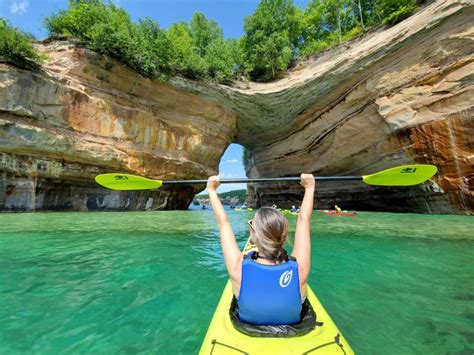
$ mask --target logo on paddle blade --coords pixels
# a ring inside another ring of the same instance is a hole
[[[117,175],[113,177],[115,178],[114,179],[118,181],[127,180],[128,180],[128,177],[126,176],[121,175]]]
[[[293,274],[293,270],[289,270],[289,271],[284,272],[280,277],[279,283],[282,288],[284,288],[288,286],[291,282]]]
[[[402,175],[404,173],[415,173],[417,169],[418,168],[413,168],[407,167],[409,168],[403,168],[401,171]]]

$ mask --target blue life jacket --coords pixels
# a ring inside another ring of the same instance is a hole
[[[264,325],[279,325],[294,324],[300,322],[302,306],[301,302],[298,266],[295,258],[289,257],[289,261],[276,265],[265,265],[258,263],[254,260],[258,254],[252,252],[245,256],[242,265],[242,275],[240,292],[238,302],[239,318],[243,321],[248,323]]]

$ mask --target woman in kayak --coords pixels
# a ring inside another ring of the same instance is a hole
[[[211,176],[208,180],[207,188],[212,207],[219,226],[221,244],[225,263],[232,285],[234,295],[238,301],[240,319],[248,323],[272,325],[294,324],[299,322],[302,304],[306,297],[307,284],[310,267],[310,255],[311,251],[310,236],[310,224],[314,198],[315,182],[313,175],[309,174],[301,174],[301,185],[305,188],[305,192],[296,227],[293,253],[289,257],[283,247],[288,237],[288,220],[277,210],[270,207],[263,207],[257,211],[254,218],[248,221],[251,241],[257,245],[259,251],[244,257],[238,246],[231,226],[216,191],[220,183],[219,176]]]

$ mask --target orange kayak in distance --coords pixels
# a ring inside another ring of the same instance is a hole
[[[326,214],[336,216],[349,217],[353,217],[358,215],[357,212],[338,212],[334,210],[319,210],[320,214]]]

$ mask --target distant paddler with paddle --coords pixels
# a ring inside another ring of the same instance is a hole
[[[208,180],[207,187],[211,204],[219,226],[220,238],[225,264],[230,277],[234,295],[237,300],[239,317],[242,321],[253,324],[278,325],[294,324],[300,322],[302,303],[306,298],[307,283],[310,267],[311,246],[310,241],[310,228],[314,197],[315,185],[315,180],[312,174],[301,174],[301,184],[305,190],[303,201],[296,226],[294,248],[290,257],[283,246],[288,237],[289,223],[285,216],[276,209],[269,207],[260,208],[256,213],[254,218],[248,221],[251,242],[258,246],[258,252],[252,252],[244,257],[238,246],[229,220],[217,194],[216,190],[220,184],[219,176],[211,176]],[[278,266],[278,269],[267,268],[269,266]]]

